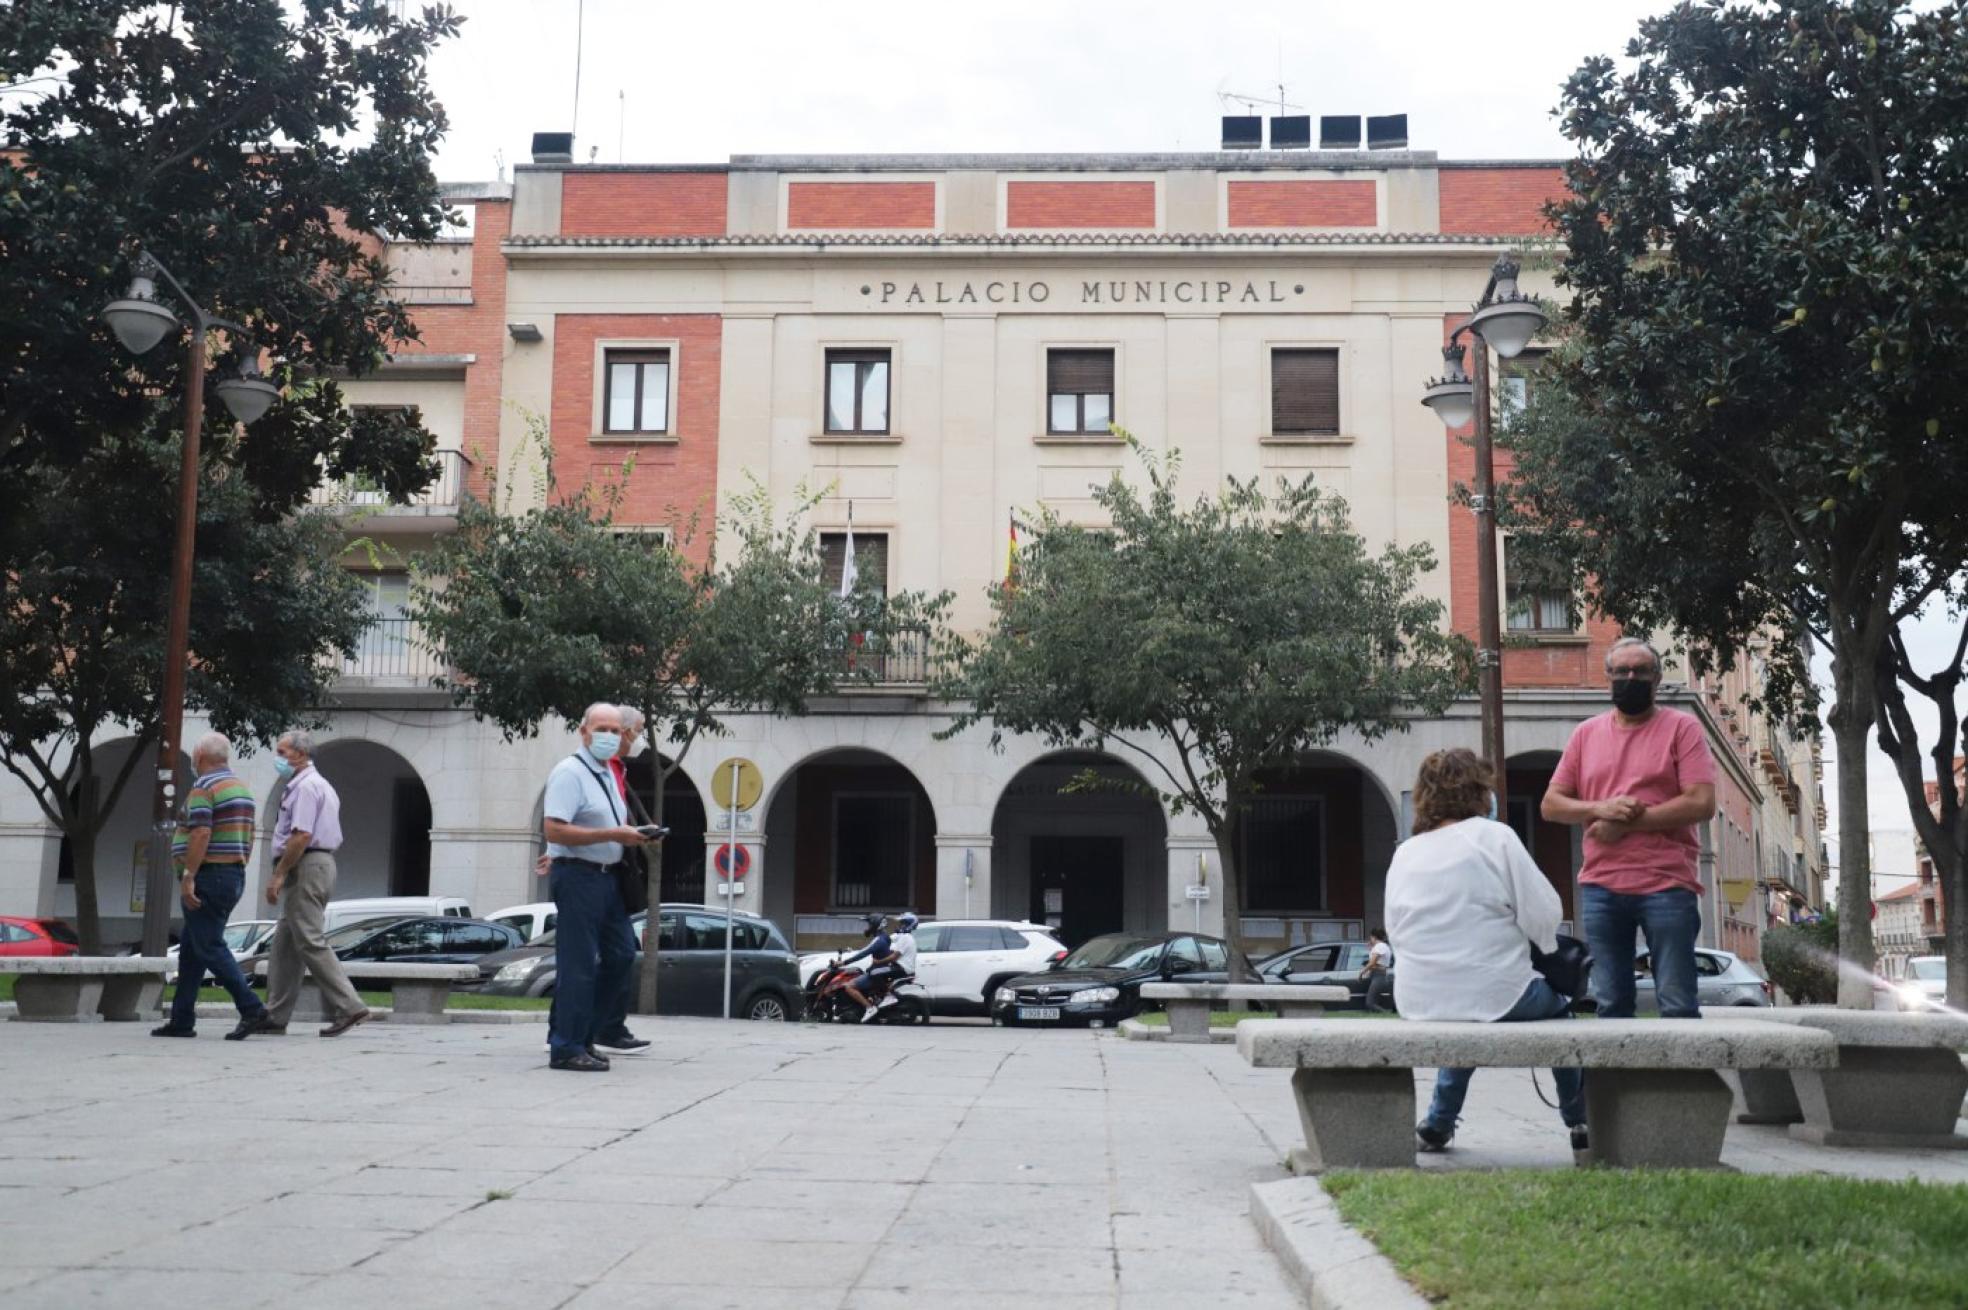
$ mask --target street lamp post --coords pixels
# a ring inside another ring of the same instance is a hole
[[[1493,348],[1501,359],[1516,358],[1548,320],[1534,299],[1517,291],[1518,261],[1508,253],[1498,256],[1483,294],[1468,320],[1455,329],[1443,351],[1444,376],[1427,383],[1422,399],[1452,431],[1474,421],[1475,487],[1471,507],[1476,517],[1479,621],[1479,670],[1483,753],[1495,768],[1497,804],[1503,818],[1507,795],[1502,687],[1500,583],[1497,550],[1489,351]],[[1473,377],[1463,370],[1465,332],[1476,339]]]
[[[172,558],[159,747],[153,790],[153,818],[146,880],[141,951],[146,956],[161,956],[166,948],[171,905],[170,843],[175,820],[177,772],[183,718],[201,431],[203,421],[207,333],[217,327],[251,338],[244,326],[207,314],[158,260],[142,251],[128,295],[105,306],[102,316],[125,348],[142,355],[183,325],[175,313],[155,300],[155,280],[161,278],[191,313],[177,525]],[[243,355],[239,374],[219,381],[215,388],[235,418],[248,425],[263,415],[277,397],[277,388],[259,376],[255,352],[249,348]]]

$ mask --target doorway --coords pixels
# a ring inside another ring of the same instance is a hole
[[[1069,949],[1101,934],[1119,931],[1124,927],[1125,840],[1119,836],[1033,836],[1030,840],[1031,921],[1048,925]]]

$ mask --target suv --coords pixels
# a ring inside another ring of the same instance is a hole
[[[1041,971],[1066,956],[1066,950],[1047,926],[1022,921],[965,919],[921,922],[914,934],[918,953],[916,981],[929,998],[933,1014],[988,1014],[993,994],[1004,981],[1014,976]],[[802,988],[832,960],[852,951],[812,953],[800,958]]]

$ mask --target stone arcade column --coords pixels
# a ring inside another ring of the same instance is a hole
[[[1219,855],[1213,838],[1206,832],[1171,832],[1166,839],[1168,904],[1167,925],[1170,931],[1192,930],[1219,936],[1223,935],[1226,912]],[[1197,884],[1206,885],[1209,891],[1208,900],[1194,901],[1187,896],[1187,887]]]
[[[936,917],[940,919],[981,918],[996,917],[993,909],[991,865],[992,839],[990,833],[976,834],[938,833],[935,838],[936,854]]]

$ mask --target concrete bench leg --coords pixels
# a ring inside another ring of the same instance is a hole
[[[1796,1124],[1804,1118],[1789,1070],[1725,1070],[1722,1075],[1733,1091],[1736,1122],[1744,1124]]]
[[[1968,1088],[1968,1071],[1954,1051],[1937,1048],[1890,1048],[1840,1045],[1837,1069],[1791,1071],[1804,1122],[1791,1125],[1791,1136],[1821,1145],[1968,1149],[1968,1139],[1954,1131]]]
[[[15,986],[16,1019],[26,1022],[93,1022],[98,1020],[105,980],[102,976],[72,975],[23,975],[18,975]]]
[[[160,1011],[164,981],[161,976],[134,975],[114,975],[104,979],[104,985],[99,1004],[100,1017],[110,1021],[137,1021],[157,1016]]]
[[[1299,1019],[1320,1018],[1324,1015],[1326,1008],[1323,1002],[1281,1001],[1274,1003],[1282,1019]]]
[[[1297,1069],[1291,1075],[1306,1145],[1292,1151],[1289,1164],[1295,1174],[1315,1174],[1331,1168],[1405,1168],[1415,1166],[1415,1099],[1413,1070],[1405,1068],[1360,1070]]]
[[[1206,1001],[1170,999],[1164,1002],[1169,1021],[1170,1040],[1177,1042],[1208,1042],[1210,1029],[1210,1003]]]
[[[398,979],[393,982],[391,1022],[402,1024],[441,1024],[450,1022],[445,1010],[451,989],[450,981],[427,982]]]
[[[1585,1073],[1584,1086],[1593,1161],[1618,1167],[1717,1168],[1733,1100],[1728,1086],[1714,1070],[1633,1070],[1592,1068]]]

